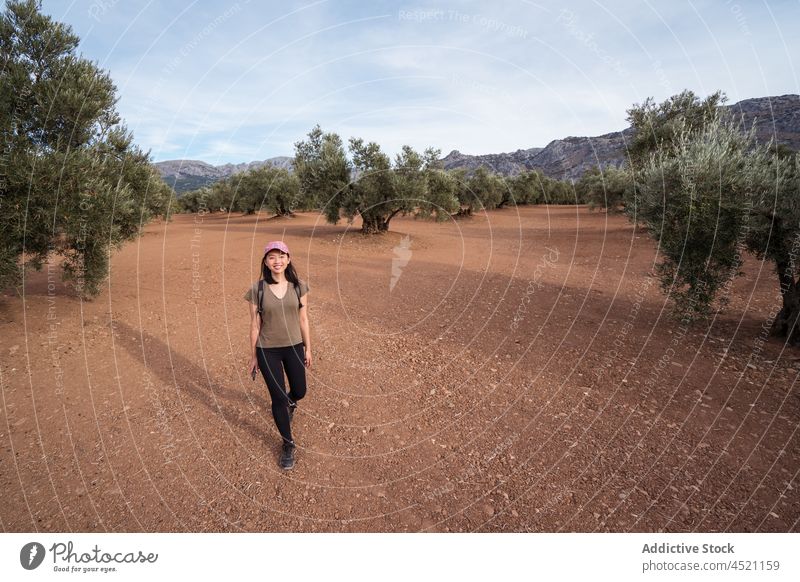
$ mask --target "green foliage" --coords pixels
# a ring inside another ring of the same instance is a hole
[[[473,204],[475,203],[473,194],[470,187],[466,169],[462,168],[456,168],[446,172],[453,186],[453,193],[458,205],[458,215],[470,215],[472,212]]]
[[[548,179],[538,170],[529,171],[521,173],[507,180],[513,198],[513,202],[518,205],[538,204],[545,199],[545,189]]]
[[[527,171],[508,178],[491,173],[486,167],[480,166],[469,176],[465,168],[451,169],[448,173],[455,186],[454,193],[460,207],[459,215],[469,216],[477,209],[487,209],[501,208],[506,205],[549,204],[581,204],[583,199],[571,182],[557,180],[544,176],[540,170]]]
[[[511,197],[510,188],[502,178],[491,172],[484,166],[479,166],[470,174],[463,168],[458,168],[450,171],[449,175],[454,183],[454,196],[458,203],[458,215],[470,216],[476,210],[497,208],[508,192],[508,201]]]
[[[793,267],[790,274],[794,275],[799,270],[793,264],[797,262],[800,251],[800,154],[788,154],[776,155],[771,152],[766,163],[761,157],[760,178],[771,183],[771,188],[760,188],[761,197],[756,202],[748,232],[747,243],[748,249],[760,259],[769,259],[779,266]]]
[[[210,200],[218,204],[220,209],[231,212],[236,210],[236,200],[235,175],[227,179],[217,181],[210,186]]]
[[[408,202],[405,208],[406,212],[412,212],[415,206],[423,202],[426,194],[426,177],[422,170],[425,163],[422,156],[409,146],[404,145],[401,152],[396,157],[394,165],[394,186],[397,198]]]
[[[211,187],[207,186],[186,193],[178,199],[178,204],[180,212],[189,213],[199,213],[197,212],[210,213],[217,212],[225,206],[218,191]]]
[[[346,190],[350,182],[350,166],[340,137],[333,133],[323,133],[318,124],[309,132],[307,140],[295,142],[294,168],[299,180],[301,195],[315,207],[321,209],[328,222],[335,224],[340,219],[340,210],[349,194]]]
[[[776,270],[783,305],[773,322],[772,333],[786,337],[790,344],[800,344],[800,288],[798,258],[800,254],[800,154],[784,152],[771,152],[767,165],[762,158],[760,178],[772,186],[761,190],[762,195],[757,201],[751,220],[751,226],[747,234],[746,247],[759,258],[772,261]]]
[[[438,164],[439,151],[428,147],[422,155],[405,145],[393,163],[376,142],[365,143],[361,138],[351,138],[349,142],[350,162],[346,156],[339,135],[324,132],[316,125],[308,135],[308,139],[296,143],[295,167],[300,181],[300,191],[319,206],[330,223],[335,224],[342,215],[351,223],[358,214],[362,220],[362,229],[366,234],[387,231],[391,219],[398,214],[410,214],[444,221],[458,206],[454,191],[454,184]]]
[[[232,177],[230,181],[235,193],[231,208],[248,214],[252,214],[261,209],[266,209],[278,216],[289,216],[300,206],[300,181],[296,175],[289,173],[287,169],[266,165]]]
[[[647,98],[643,104],[636,104],[629,110],[627,119],[634,131],[634,136],[628,146],[628,155],[634,170],[647,163],[651,153],[657,150],[665,157],[671,154],[673,145],[679,136],[701,131],[709,121],[719,116],[719,108],[726,100],[725,93],[718,91],[702,100],[691,91],[686,90],[669,98],[660,104],[656,104],[653,98]]]
[[[410,214],[419,218],[432,218],[440,221],[449,219],[454,215],[470,216],[476,209],[492,209],[510,205],[535,204],[575,204],[583,201],[571,182],[549,179],[539,171],[529,171],[510,178],[501,177],[482,165],[470,173],[464,168],[445,171],[439,161],[440,151],[429,147],[421,154],[405,145],[392,163],[376,142],[365,143],[362,139],[350,138],[348,148],[352,161],[348,160],[339,135],[323,133],[319,126],[315,126],[305,140],[296,143],[295,167],[300,181],[300,191],[320,207],[328,221],[335,224],[342,215],[352,222],[356,215],[361,216],[364,232],[380,232],[388,229],[389,221],[398,214]],[[353,180],[345,183],[345,175],[352,175]]]
[[[500,203],[506,188],[501,178],[496,175],[483,166],[479,166],[474,172],[472,176],[469,180],[469,188],[472,194],[468,204],[472,206],[471,210],[478,209],[495,209]]]
[[[270,165],[264,165],[213,183],[213,184],[185,194],[180,198],[180,208],[185,212],[215,212],[222,209],[232,212],[242,212],[249,215],[261,210],[266,210],[278,216],[290,216],[297,210],[307,210],[314,207],[312,201],[308,198],[301,195],[300,182],[299,177],[286,169]]]
[[[108,74],[75,54],[80,39],[67,27],[40,13],[37,1],[9,1],[0,21],[0,139],[0,211],[3,217],[0,227],[1,248],[0,287],[19,284],[24,267],[42,268],[50,252],[64,255],[64,278],[74,281],[85,298],[95,295],[107,274],[109,251],[138,235],[142,225],[155,215],[168,215],[173,205],[173,194],[149,162],[149,155],[136,147],[115,110],[115,88]]]
[[[351,184],[347,192],[348,196],[343,201],[342,209],[346,218],[352,221],[357,213],[362,219],[362,231],[369,233],[388,230],[389,219],[399,212],[410,212],[413,208],[413,200],[403,198],[396,179],[392,172],[389,157],[381,151],[379,145],[373,141],[365,144],[361,138],[350,138],[349,145],[357,180]]]
[[[753,132],[743,133],[737,124],[715,115],[702,127],[684,131],[673,136],[668,149],[656,151],[641,167],[634,204],[627,209],[633,218],[644,224],[659,243],[659,251],[663,258],[658,267],[662,287],[691,316],[707,314],[715,298],[726,300],[719,292],[739,272],[754,209],[762,205],[775,179],[770,170],[770,155],[765,147],[755,145]]]
[[[186,193],[202,189],[210,186],[217,181],[218,178],[198,176],[170,176],[165,179],[165,181],[178,195],[182,195]]]
[[[773,321],[772,332],[786,337],[790,343],[800,343],[800,284],[798,280],[797,256],[800,251],[800,162],[797,154],[780,144],[756,145],[753,127],[748,133],[719,107],[725,98],[719,91],[701,102],[692,92],[685,91],[657,106],[650,100],[629,110],[629,118],[636,131],[633,142],[632,155],[636,187],[626,189],[626,211],[632,220],[644,223],[657,241],[664,259],[658,268],[663,289],[672,294],[687,319],[707,314],[714,302],[726,303],[731,282],[740,272],[743,252],[748,251],[775,264],[783,305]]]
[[[449,220],[452,213],[459,210],[459,203],[456,194],[457,185],[451,174],[443,170],[439,157],[442,151],[432,148],[427,148],[424,153],[422,174],[424,179],[424,194],[419,200],[415,217],[424,218],[433,218],[439,222]]]
[[[441,151],[428,147],[422,155],[409,146],[403,146],[401,153],[397,155],[393,166],[389,165],[389,160],[376,143],[364,144],[361,139],[350,139],[350,150],[357,179],[350,187],[347,202],[343,207],[344,215],[352,220],[357,213],[362,217],[364,232],[379,232],[387,230],[391,219],[398,214],[410,214],[422,218],[433,218],[439,221],[449,219],[451,213],[459,207],[453,192],[454,184],[440,166],[438,159]]]
[[[619,212],[624,208],[626,191],[632,187],[632,179],[628,171],[609,166],[601,170],[599,167],[594,167],[583,174],[575,185],[576,190],[580,199],[589,204],[590,209],[605,208],[612,212]]]
[[[571,182],[546,178],[545,182],[543,203],[550,204],[572,205],[581,203],[574,186]]]

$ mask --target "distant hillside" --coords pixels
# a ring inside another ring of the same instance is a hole
[[[765,142],[774,137],[778,143],[783,144],[795,151],[800,151],[800,95],[784,95],[779,97],[759,98],[744,100],[730,106],[734,113],[744,116],[745,122],[749,128],[757,120],[756,133],[759,140]]]
[[[165,182],[169,185],[179,194],[211,184],[219,180],[241,172],[267,165],[282,167],[292,171],[292,157],[280,156],[265,160],[236,164],[226,164],[218,166],[214,166],[205,162],[196,160],[173,160],[154,163]]]
[[[544,148],[536,147],[509,153],[477,155],[466,155],[454,150],[441,160],[446,169],[466,168],[468,170],[473,170],[482,165],[492,168],[497,173],[505,175],[513,175],[526,170],[531,162]]]
[[[509,153],[470,155],[454,150],[442,159],[445,169],[465,168],[472,171],[482,164],[500,175],[510,176],[527,170],[539,169],[547,176],[560,179],[568,178],[577,179],[588,169],[594,166],[622,165],[625,159],[625,144],[632,134],[632,129],[628,128],[621,131],[593,137],[568,137],[552,141],[544,148],[534,147]],[[735,113],[744,117],[745,125],[749,127],[756,122],[758,140],[765,142],[774,137],[779,142],[795,150],[800,150],[800,95],[784,95],[776,97],[767,97],[748,99],[729,106]],[[179,194],[246,170],[268,164],[272,164],[292,170],[292,157],[281,156],[262,161],[214,166],[201,161],[181,160],[160,162],[155,164],[164,178]]]
[[[528,170],[539,169],[547,176],[560,179],[568,178],[577,179],[588,169],[594,166],[622,165],[625,159],[626,143],[632,136],[632,128],[595,137],[569,137],[552,141],[544,148],[535,148],[509,153],[472,156],[453,151],[444,158],[445,168],[465,167],[471,170],[483,164],[502,175],[512,175]],[[785,95],[777,97],[752,98],[727,106],[737,115],[742,116],[748,129],[755,121],[757,140],[767,142],[772,138],[796,151],[800,150],[800,95]]]
[[[533,148],[516,152],[473,156],[462,154],[455,150],[442,159],[446,169],[465,168],[472,170],[481,165],[485,165],[495,172],[506,176],[510,176],[536,169],[540,170],[547,176],[560,179],[578,177],[591,167],[598,165],[604,166],[611,165],[620,166],[623,160],[624,144],[623,136],[628,137],[632,131],[628,129],[623,132],[617,132],[595,137],[569,137],[553,141],[543,148]]]

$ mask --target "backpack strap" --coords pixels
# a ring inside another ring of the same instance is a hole
[[[263,309],[262,305],[263,301],[263,295],[264,291],[263,287],[264,281],[263,279],[259,279],[258,286],[257,300],[258,302],[257,306],[260,319],[260,324],[264,325],[263,324]]]

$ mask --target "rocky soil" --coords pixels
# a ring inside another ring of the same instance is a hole
[[[343,223],[328,226],[315,212],[273,221],[266,216],[177,216],[172,222],[149,224],[143,237],[113,254],[109,285],[93,302],[84,302],[60,282],[59,265],[27,277],[23,296],[0,297],[0,483],[0,521],[3,531],[379,531],[797,532],[800,517],[799,352],[767,336],[763,325],[778,305],[776,278],[770,266],[751,259],[729,289],[730,305],[710,321],[690,327],[675,319],[651,272],[656,255],[654,243],[622,218],[575,207],[533,207],[480,213],[472,219],[438,225],[395,217],[387,234],[366,238]],[[242,295],[254,279],[264,243],[283,237],[301,274],[308,282],[314,360],[293,429],[299,447],[295,470],[283,473],[277,466],[279,442],[263,380],[248,377],[248,307]]]

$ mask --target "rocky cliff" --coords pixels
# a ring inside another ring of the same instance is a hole
[[[454,150],[441,160],[445,169],[465,168],[469,170],[473,170],[482,165],[492,168],[497,173],[505,175],[515,175],[530,168],[529,164],[544,148],[536,147],[509,153],[478,155],[466,155]]]
[[[800,151],[800,95],[782,95],[784,96],[749,99],[733,104],[728,108],[736,115],[741,115],[748,127],[754,123],[756,124],[756,133],[758,140],[766,143],[773,137],[778,143],[783,144],[796,151]]]

